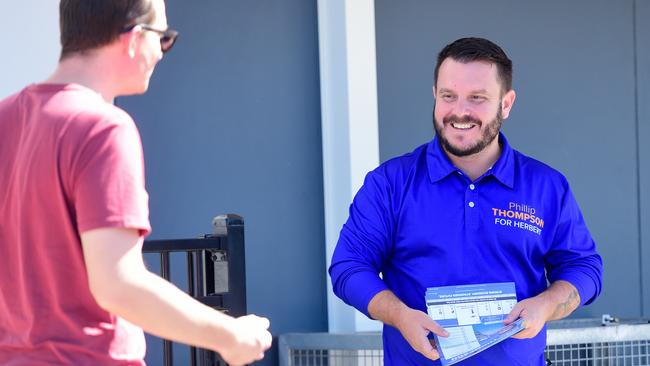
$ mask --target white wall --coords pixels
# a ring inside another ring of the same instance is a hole
[[[0,0],[0,99],[12,94],[28,84],[40,81],[48,77],[56,67],[60,50],[58,18],[58,1],[52,0],[24,0],[18,1]]]
[[[366,173],[379,165],[375,36],[374,9],[374,0],[318,0],[318,11],[322,128],[324,201],[326,241],[326,269],[329,267],[341,228],[347,219],[350,202],[363,183]],[[336,297],[331,289],[331,283],[328,279],[328,323],[330,332],[379,331],[382,323],[371,320]]]

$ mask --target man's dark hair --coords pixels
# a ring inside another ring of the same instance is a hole
[[[434,85],[437,85],[438,75],[440,66],[446,58],[450,58],[458,62],[465,63],[476,61],[488,62],[497,66],[497,75],[500,80],[504,93],[512,89],[512,62],[507,56],[501,47],[485,38],[461,38],[448,45],[442,49],[438,56],[434,74]]]
[[[59,8],[60,15],[61,51],[61,60],[71,55],[100,47],[109,44],[119,37],[126,27],[140,23],[150,23],[154,21],[155,15],[151,0],[61,0]]]

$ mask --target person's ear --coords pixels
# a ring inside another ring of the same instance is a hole
[[[129,58],[134,58],[136,49],[137,49],[138,39],[140,32],[140,28],[141,27],[137,26],[127,32],[121,33],[120,40],[123,50],[128,54]]]
[[[511,89],[504,95],[501,101],[501,108],[503,119],[507,119],[512,108],[516,98],[516,94],[514,90],[512,89]]]

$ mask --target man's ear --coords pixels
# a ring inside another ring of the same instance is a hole
[[[432,87],[432,95],[435,101],[436,95],[436,87],[434,84]]]
[[[512,89],[511,89],[504,95],[501,101],[501,107],[503,119],[507,119],[512,108],[516,98],[516,94],[514,90]]]
[[[138,40],[138,37],[140,33],[140,29],[136,26],[131,30],[120,35],[120,42],[123,50],[127,53],[130,58],[134,58]]]

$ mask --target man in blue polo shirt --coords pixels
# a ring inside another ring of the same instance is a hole
[[[543,354],[546,341],[546,322],[568,316],[578,307],[592,302],[600,293],[602,284],[602,261],[565,177],[554,169],[513,149],[500,131],[503,120],[508,117],[516,97],[512,84],[512,62],[498,45],[481,38],[462,38],[445,47],[438,56],[433,93],[435,99],[434,118],[435,138],[406,155],[389,160],[368,174],[350,209],[350,216],[343,228],[329,268],[335,294],[368,316],[384,322],[384,365],[431,365],[439,356],[430,333],[446,336],[447,332],[426,314],[425,291],[430,287],[506,282],[515,282],[518,302],[505,320],[506,324],[523,317],[525,329],[516,335],[460,363],[464,365],[545,365]]]

